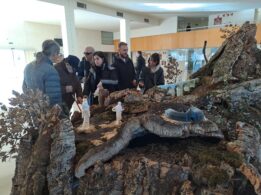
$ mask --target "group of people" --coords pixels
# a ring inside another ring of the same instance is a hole
[[[135,70],[134,64],[128,55],[128,45],[124,42],[120,42],[118,46],[118,52],[115,56],[113,64],[109,64],[103,52],[101,51],[95,51],[93,47],[87,47],[84,52],[84,56],[81,61],[76,56],[70,55],[66,58],[61,59],[60,55],[60,47],[54,40],[45,40],[42,45],[42,51],[36,54],[36,59],[25,67],[24,74],[23,91],[26,93],[27,89],[40,90],[49,97],[50,105],[58,104],[69,111],[75,101],[78,103],[82,103],[83,97],[87,97],[90,105],[98,103],[98,99],[94,95],[98,87],[105,89],[110,93],[119,90],[137,88],[138,86],[145,91],[157,85],[164,85],[164,76],[162,67],[160,65],[160,56],[158,53],[154,53],[150,56],[147,67],[145,64],[145,60],[142,56],[142,52],[138,51],[137,65]],[[81,86],[81,81],[83,84],[83,90]]]

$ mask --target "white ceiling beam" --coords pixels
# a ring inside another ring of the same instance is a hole
[[[120,19],[124,18],[130,20],[130,22],[134,21],[135,22],[139,22],[148,24],[153,26],[158,25],[160,25],[161,21],[160,19],[149,16],[143,15],[138,14],[121,10],[107,7],[103,6],[88,2],[87,0],[74,0],[75,2],[74,6],[75,5],[74,9],[78,9],[96,13],[110,16],[119,18]],[[59,5],[63,5],[65,4],[63,0],[37,0],[40,1],[56,4]],[[77,6],[77,2],[83,3],[86,4],[86,9],[78,8]],[[117,16],[117,12],[119,12],[123,13],[123,17],[121,17]],[[150,21],[148,22],[144,21],[146,20]]]
[[[160,19],[154,18],[149,16],[143,15],[138,14],[125,11],[117,9],[107,7],[91,3],[90,3],[85,0],[76,0],[76,2],[81,2],[86,4],[87,6],[86,12],[87,11],[93,12],[97,13],[107,15],[114,17],[123,18],[130,20],[130,22],[132,21],[144,23],[152,25],[160,25],[161,21]],[[123,13],[123,17],[119,17],[117,16],[117,12],[119,12]],[[144,19],[148,19],[149,21],[148,23],[144,21]]]
[[[63,5],[65,4],[63,0],[36,0],[39,1],[50,3],[53,4],[65,6]]]

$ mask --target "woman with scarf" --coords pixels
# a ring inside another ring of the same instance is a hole
[[[140,88],[144,88],[144,92],[153,87],[159,85],[164,85],[165,83],[164,78],[164,74],[163,69],[160,65],[160,55],[157,53],[153,53],[150,57],[148,67],[145,67],[141,73],[140,76],[139,80],[139,84]]]

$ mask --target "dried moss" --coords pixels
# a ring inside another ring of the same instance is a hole
[[[80,159],[80,157],[84,155],[87,151],[96,146],[91,143],[92,142],[87,141],[85,142],[76,143],[76,159]]]
[[[115,120],[115,113],[114,113],[111,111],[106,111],[108,112],[104,112],[98,115],[97,120],[102,121],[111,121]]]
[[[229,177],[225,170],[223,170],[219,168],[215,167],[210,167],[212,168],[207,168],[202,171],[202,177],[206,179],[209,186],[212,187],[216,187],[214,186],[225,184],[229,182]]]
[[[237,168],[242,164],[243,160],[241,156],[239,154],[230,152],[224,149],[221,149],[217,147],[205,147],[198,150],[192,151],[191,149],[190,153],[193,157],[194,161],[200,166],[206,165],[207,164],[211,164],[217,166],[219,166],[222,161],[229,164],[231,166],[235,168]]]
[[[237,168],[242,164],[243,160],[241,156],[239,154],[226,151],[226,152],[222,154],[222,157],[223,161],[227,163],[236,168]]]
[[[128,102],[124,103],[124,106],[128,106],[126,107],[132,106],[136,107],[137,106],[144,106],[145,102],[144,101],[141,101],[137,102]]]

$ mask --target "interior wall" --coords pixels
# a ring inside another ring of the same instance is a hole
[[[61,31],[60,26],[43,24],[30,22],[24,22],[24,31],[25,43],[19,47],[19,46],[16,47],[23,48],[27,48],[32,49],[37,51],[41,51],[41,45],[44,40],[49,39],[57,38],[61,38]]]
[[[191,27],[192,28],[204,27],[208,26],[208,17],[192,17],[194,18],[188,17],[178,17],[178,31],[186,31],[186,28],[188,24],[189,22]]]
[[[221,46],[222,42],[225,40],[220,37],[224,34],[220,31],[220,28],[212,28],[210,29],[198,30],[187,32],[181,32],[169,34],[150,36],[140,37],[131,39],[131,51],[139,51],[139,50],[143,51],[166,50],[172,49],[193,48],[202,48],[206,39],[207,43],[207,47],[217,47]],[[257,43],[261,43],[261,24],[257,24],[257,28],[256,37]],[[119,40],[114,40],[115,51],[117,51]]]
[[[132,29],[130,35],[131,38],[137,37],[141,37],[148,36],[166,34],[173,33],[177,32],[177,17],[173,17],[163,20],[159,26],[155,26],[143,28],[137,29]],[[114,39],[120,39],[120,34],[119,32],[115,32],[114,35]]]
[[[208,25],[211,26],[215,25],[215,19],[219,18],[220,19],[220,23],[221,25],[230,24],[235,24],[240,25],[247,21],[249,21],[253,22],[255,13],[255,10],[253,9],[248,9],[250,10],[245,10],[237,12],[228,12],[212,15],[209,16],[209,20]]]
[[[84,55],[83,54],[83,52],[86,46],[93,46],[96,51],[113,52],[114,50],[114,45],[105,45],[101,44],[101,32],[96,30],[78,29],[77,29],[76,33],[77,37],[78,49],[77,54],[80,56]]]
[[[12,48],[28,50],[39,51],[41,50],[41,45],[44,40],[49,39],[58,38],[62,38],[61,27],[57,25],[42,24],[38,23],[30,22],[19,22],[5,30],[6,32],[2,34],[0,41],[0,48]],[[100,50],[108,52],[114,51],[114,45],[101,45],[101,33],[100,31],[85,29],[77,29],[76,31],[78,47],[77,52],[76,51],[78,57],[81,57],[85,47],[88,46],[93,46],[96,50]],[[14,44],[10,44],[11,41]]]

